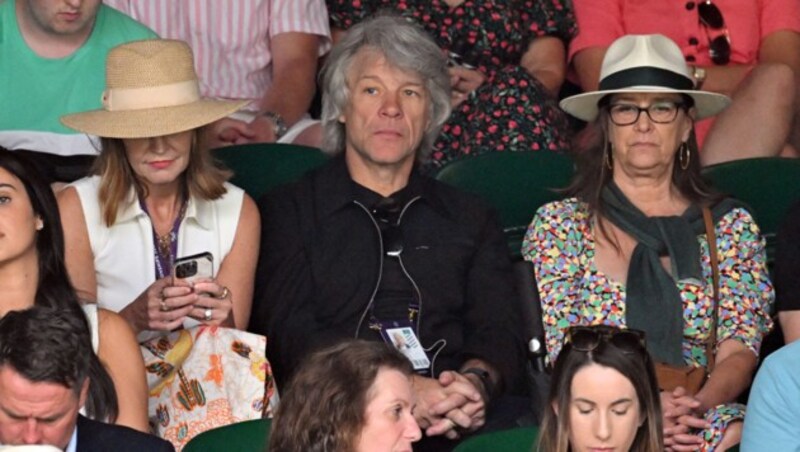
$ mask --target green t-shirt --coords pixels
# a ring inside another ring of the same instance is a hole
[[[88,137],[65,127],[59,121],[60,115],[101,108],[101,98],[105,85],[105,62],[108,51],[115,46],[129,41],[156,38],[156,34],[144,25],[112,8],[101,4],[91,34],[83,46],[69,56],[55,59],[43,58],[34,53],[25,42],[18,27],[15,11],[15,0],[0,0],[0,146],[12,149],[24,149],[61,155],[96,154],[96,150]]]

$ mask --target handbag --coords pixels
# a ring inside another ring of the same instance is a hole
[[[719,269],[715,233],[711,213],[708,207],[702,207],[707,240],[709,245],[710,262],[712,269],[713,292],[712,305],[712,325],[709,338],[706,342],[706,351],[707,361],[705,367],[689,366],[677,366],[659,362],[655,364],[656,376],[660,390],[670,392],[680,386],[686,389],[690,395],[694,395],[701,389],[707,378],[713,370],[715,365],[715,354],[717,338],[718,309],[719,301]]]
[[[148,415],[152,432],[169,441],[180,451],[194,436],[207,430],[247,420],[271,417],[278,400],[270,366],[265,356],[266,340],[264,336],[225,327],[201,325],[192,328],[175,331],[140,344],[145,363],[149,392]]]

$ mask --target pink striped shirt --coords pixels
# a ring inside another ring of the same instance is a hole
[[[320,36],[319,56],[325,55],[331,45],[327,11],[324,0],[104,0],[106,4],[122,11],[148,26],[164,38],[180,39],[188,42],[194,51],[196,69],[201,82],[201,91],[204,96],[231,99],[260,99],[269,87],[272,79],[270,41],[276,35],[288,32],[301,32]]]

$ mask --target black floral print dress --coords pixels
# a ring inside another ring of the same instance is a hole
[[[453,9],[443,0],[327,0],[332,27],[345,30],[364,19],[382,11],[392,11],[418,21],[428,30],[442,49],[460,55],[465,63],[476,67],[487,76],[486,81],[455,108],[434,146],[430,161],[422,167],[428,172],[433,172],[457,157],[495,151],[566,150],[569,144],[566,117],[540,82],[529,74],[518,64],[531,41],[542,36],[555,36],[567,43],[577,31],[569,0],[467,0]]]

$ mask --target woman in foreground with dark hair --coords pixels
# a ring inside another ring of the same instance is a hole
[[[656,361],[675,367],[691,367],[702,386],[696,389],[687,384],[663,385],[662,397],[665,446],[677,450],[722,450],[738,442],[745,407],[733,403],[753,377],[761,340],[772,324],[768,312],[775,294],[767,274],[764,241],[750,213],[738,202],[715,195],[701,176],[698,151],[693,134],[694,120],[715,115],[729,104],[728,97],[695,89],[680,47],[662,35],[629,35],[616,40],[609,48],[602,65],[600,89],[564,99],[560,105],[569,113],[591,123],[586,143],[576,156],[576,175],[569,189],[569,198],[542,206],[534,217],[523,245],[522,255],[532,262],[543,311],[547,350],[551,361],[559,352],[568,326],[604,324],[642,329],[648,334],[648,349]],[[710,378],[702,379],[702,372],[710,372]]]
[[[659,452],[664,449],[659,395],[652,362],[646,350],[643,332],[599,325],[594,327],[573,327],[569,330],[568,339],[555,364],[550,391],[540,434],[538,450],[550,452],[581,452],[585,450],[604,449],[618,451]]]
[[[411,444],[421,439],[421,432],[412,414],[414,403],[411,385],[412,366],[402,354],[382,343],[352,339],[316,353],[302,365],[281,397],[281,402],[273,420],[269,446],[270,452],[301,452],[316,451],[339,452],[388,452],[412,450]]]
[[[57,204],[52,190],[32,165],[11,151],[0,148],[0,290],[3,294],[0,304],[0,317],[11,310],[20,310],[36,305],[78,310],[84,312],[91,329],[93,345],[98,356],[92,363],[90,376],[91,386],[86,406],[87,414],[94,419],[112,422],[148,432],[146,398],[147,392],[143,362],[132,332],[125,321],[116,314],[98,308],[93,304],[81,305],[78,296],[70,283],[64,261],[64,240]]]

